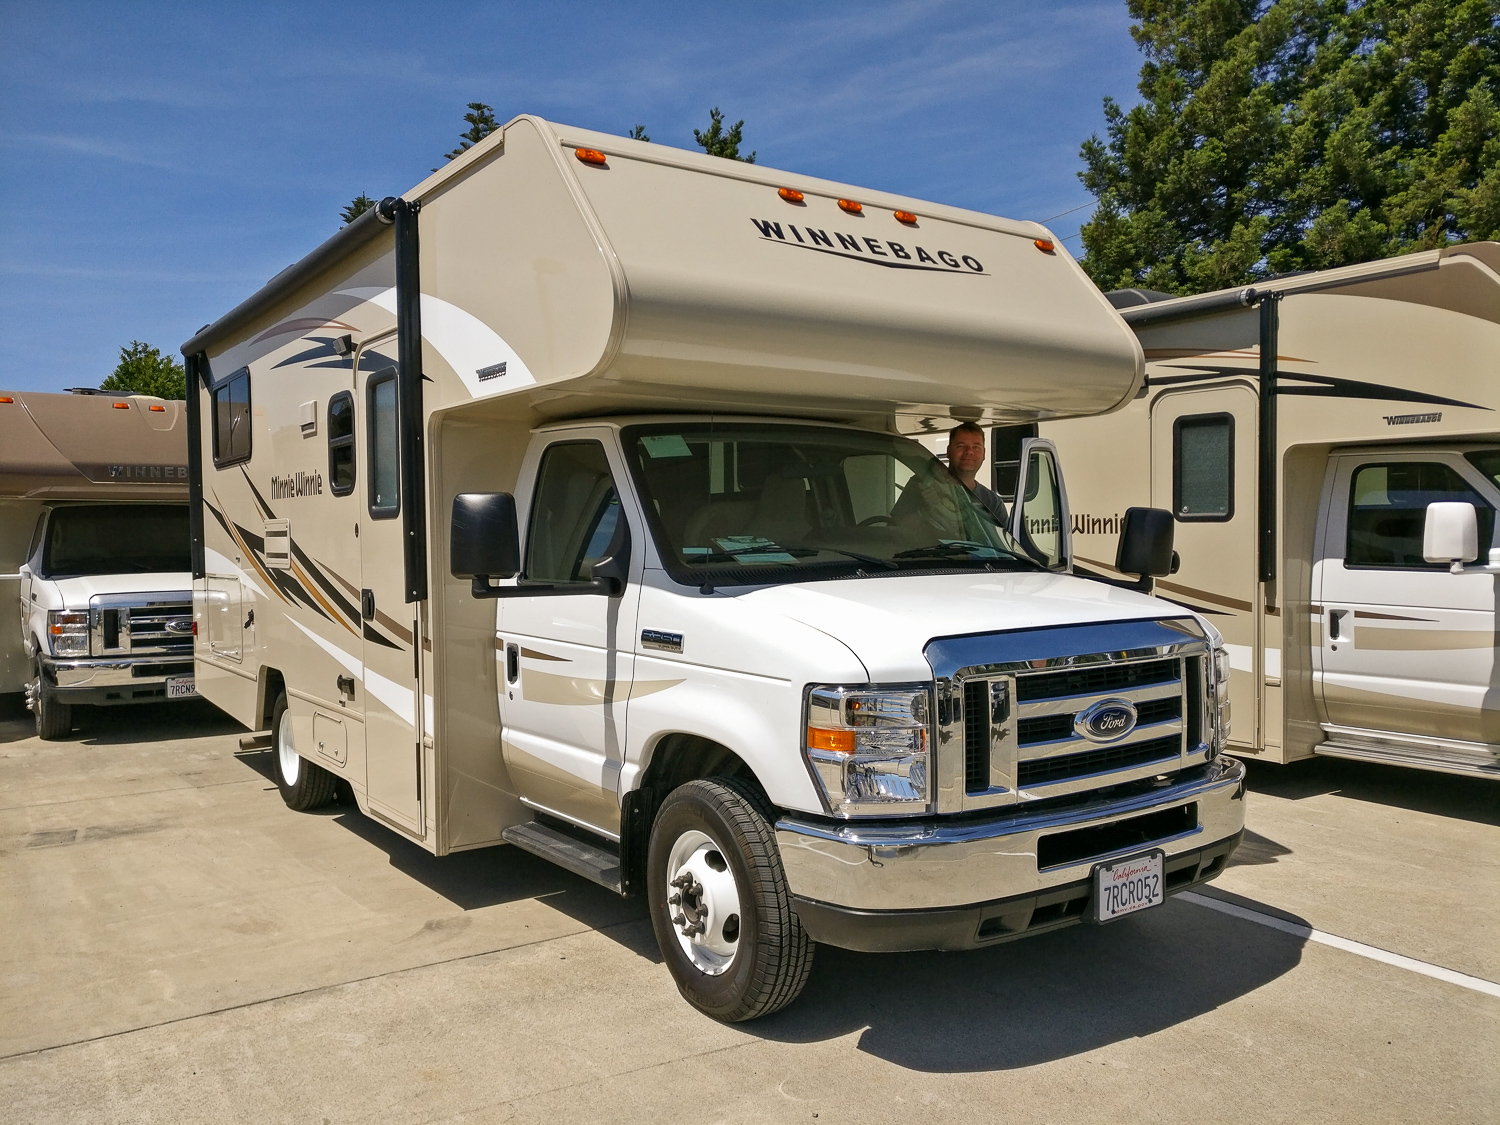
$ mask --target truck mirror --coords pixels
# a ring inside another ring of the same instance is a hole
[[[1122,573],[1140,575],[1140,589],[1149,592],[1152,578],[1169,574],[1175,570],[1173,556],[1174,519],[1171,513],[1163,509],[1131,507],[1125,513],[1116,556],[1115,568]]]
[[[487,585],[489,578],[512,578],[520,569],[520,553],[518,523],[514,497],[507,493],[463,493],[453,499],[450,541],[450,572],[455,578],[475,580],[476,585]]]
[[[1449,562],[1453,573],[1460,573],[1464,563],[1474,561],[1478,556],[1478,528],[1476,510],[1471,502],[1435,502],[1426,506],[1423,545],[1423,558],[1430,563]]]

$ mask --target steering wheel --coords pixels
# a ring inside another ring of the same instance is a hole
[[[872,526],[878,523],[890,524],[894,522],[894,518],[889,515],[881,515],[877,514],[860,521],[857,526],[861,527]]]

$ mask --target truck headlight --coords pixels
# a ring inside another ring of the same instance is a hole
[[[84,611],[49,611],[47,627],[52,654],[59,656],[73,656],[88,655],[89,649],[88,613]]]
[[[1213,650],[1212,658],[1211,711],[1213,722],[1213,749],[1215,756],[1226,748],[1230,728],[1231,714],[1228,693],[1228,684],[1231,667],[1227,649],[1220,647]]]
[[[927,686],[902,685],[885,687],[853,686],[809,686],[807,696],[804,751],[834,815],[845,816],[924,812],[929,803],[929,690]]]

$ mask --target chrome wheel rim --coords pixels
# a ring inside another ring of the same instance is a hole
[[[718,844],[704,833],[695,830],[683,833],[672,846],[667,862],[667,908],[669,923],[683,951],[696,968],[710,976],[720,975],[728,969],[737,951],[742,929],[740,898],[733,871]]]
[[[299,777],[301,759],[295,748],[292,729],[292,718],[289,709],[282,713],[277,733],[277,755],[278,765],[284,784],[288,787],[295,786]]]

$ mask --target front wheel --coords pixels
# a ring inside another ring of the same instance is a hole
[[[44,679],[38,664],[34,669],[35,677],[28,691],[30,704],[34,714],[37,736],[42,740],[51,741],[64,739],[70,734],[73,726],[72,706],[59,700],[46,692]]]
[[[278,787],[286,804],[294,810],[303,811],[328,804],[336,796],[337,778],[316,764],[301,757],[296,750],[293,734],[293,726],[286,695],[282,693],[278,698],[273,711],[272,728],[275,733],[273,770]]]
[[[799,996],[810,974],[814,949],[793,910],[775,840],[772,817],[762,795],[737,778],[692,781],[676,789],[665,800],[654,822],[649,849],[647,883],[653,927],[665,962],[685,1000],[706,1014],[729,1023],[748,1020],[779,1010]]]

